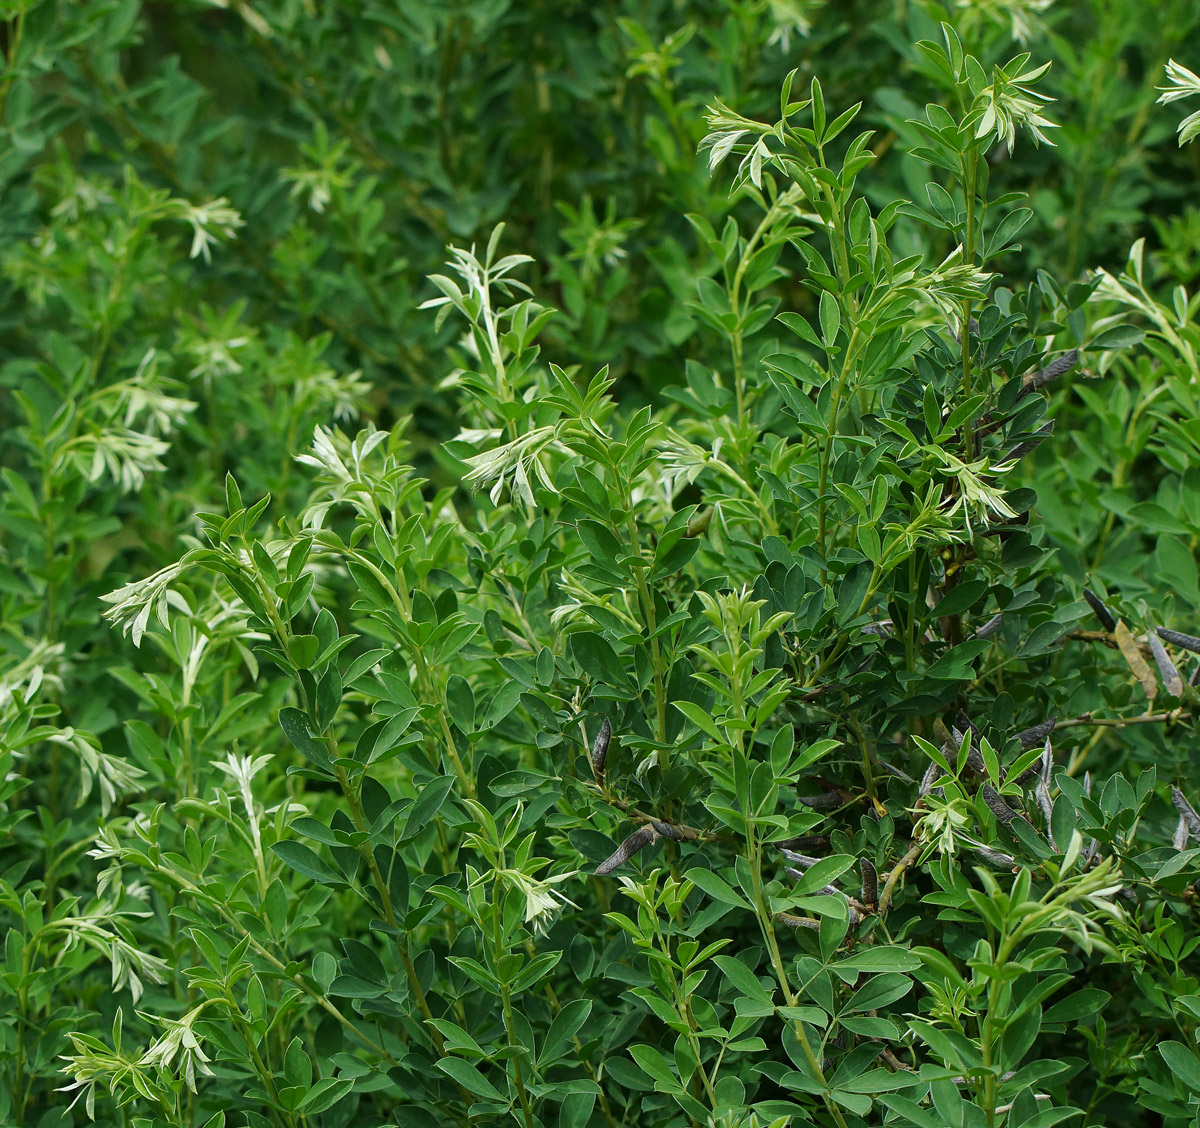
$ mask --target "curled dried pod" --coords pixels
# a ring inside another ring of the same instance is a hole
[[[785,912],[776,912],[774,919],[787,927],[794,929],[802,928],[819,929],[820,925],[819,921],[810,917],[802,917]]]
[[[1117,623],[1115,618],[1101,599],[1091,589],[1084,587],[1083,592],[1084,598],[1105,630],[1110,632],[1115,631]]]
[[[1004,617],[1002,612],[999,612],[994,615],[974,632],[974,638],[979,639],[986,639],[992,636],[1000,629]]]
[[[987,806],[1000,823],[1007,827],[1011,825],[1017,814],[990,784],[984,783],[981,789],[981,793]]]
[[[1046,829],[1047,837],[1051,845],[1058,850],[1058,845],[1054,840],[1051,828],[1053,810],[1050,793],[1048,788],[1043,780],[1039,780],[1035,792],[1036,798],[1046,823]]]
[[[608,875],[627,862],[643,848],[653,843],[659,836],[653,826],[645,825],[627,837],[612,855],[596,868],[595,875],[600,876]]]
[[[860,871],[862,882],[862,900],[864,904],[869,906],[878,903],[878,876],[876,868],[873,862],[864,857],[860,861]]]
[[[1183,681],[1177,669],[1167,654],[1158,635],[1154,630],[1147,633],[1147,640],[1153,657],[1158,667],[1164,686],[1168,693],[1175,697],[1180,697],[1183,692]]]
[[[1051,718],[1018,733],[1018,739],[1023,752],[1045,741],[1054,729],[1057,723],[1056,718]]]
[[[1004,870],[1011,870],[1017,867],[1017,862],[1011,855],[982,846],[976,846],[971,849],[993,868]]]
[[[788,839],[782,840],[774,844],[778,849],[788,848],[794,850],[819,850],[828,848],[830,844],[829,835],[801,835]]]
[[[936,763],[931,761],[922,778],[918,788],[918,797],[922,797],[931,792],[933,785],[933,781],[938,779],[942,769]]]
[[[1171,790],[1171,797],[1174,805],[1187,825],[1190,834],[1200,840],[1200,817],[1187,799],[1178,788],[1173,786]]]
[[[1193,636],[1164,627],[1158,627],[1156,633],[1165,641],[1196,654],[1200,654],[1200,637]]]
[[[605,776],[606,761],[612,734],[612,728],[610,720],[606,717],[594,742],[591,753],[591,761],[593,772],[598,780],[603,781]]]
[[[982,735],[978,727],[963,710],[959,710],[956,717],[955,724],[955,728],[965,734],[969,729],[975,739],[979,739]]]
[[[1080,866],[1081,870],[1086,870],[1095,858],[1098,852],[1098,843],[1096,839],[1092,838],[1088,842],[1081,859]]]
[[[1186,818],[1181,815],[1172,842],[1173,848],[1178,851],[1182,851],[1186,849],[1189,838],[1189,829]]]
[[[984,760],[982,754],[973,743],[968,752],[965,767],[969,772],[977,776],[986,773],[986,765]]]
[[[1053,432],[1054,426],[1053,421],[1049,421],[1040,427],[1027,439],[1011,448],[1003,457],[1002,462],[1013,462],[1018,461],[1030,453]]]
[[[1078,361],[1078,349],[1071,349],[1040,370],[1032,374],[1025,382],[1017,396],[1018,400],[1042,387],[1070,370]]]
[[[1045,786],[1048,789],[1052,781],[1053,761],[1053,751],[1049,737],[1047,737],[1044,745],[1043,752],[1040,762],[1040,775],[1041,781]]]
[[[834,790],[822,793],[815,796],[803,796],[797,797],[800,803],[812,809],[834,809],[845,805],[845,800],[841,792]]]
[[[784,847],[779,847],[780,852],[786,860],[792,863],[797,869],[802,870],[809,868],[817,863],[820,859],[812,856],[802,854]]]

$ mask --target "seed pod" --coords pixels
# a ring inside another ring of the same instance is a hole
[[[1054,426],[1053,421],[1049,421],[1040,427],[1026,440],[1011,448],[1002,458],[1002,462],[1013,462],[1018,461],[1030,453],[1053,432]]]
[[[1183,690],[1183,681],[1177,669],[1167,654],[1156,632],[1150,630],[1147,635],[1147,640],[1163,681],[1164,688],[1171,696],[1178,697],[1182,696]]]
[[[1046,738],[1042,757],[1040,763],[1040,771],[1041,781],[1045,786],[1048,789],[1052,781],[1053,761],[1053,755],[1052,748],[1049,737]]]
[[[1000,823],[1007,827],[1011,825],[1017,814],[990,784],[986,783],[981,787],[981,793],[987,806]]]
[[[683,840],[685,836],[680,829],[673,824],[657,820],[651,820],[651,825],[660,836],[676,841]]]
[[[965,766],[966,770],[978,776],[984,774],[986,770],[986,765],[981,752],[973,742],[967,754]]]
[[[1184,795],[1177,787],[1172,787],[1171,792],[1172,802],[1186,823],[1190,834],[1200,840],[1200,817]]]
[[[799,853],[786,848],[780,847],[780,853],[799,870],[805,870],[816,864],[821,859]]]
[[[927,768],[918,787],[918,797],[922,797],[930,793],[933,787],[933,781],[939,777],[941,769],[936,762],[931,762]]]
[[[781,849],[786,848],[796,850],[819,850],[828,848],[830,844],[829,835],[802,835],[774,843],[776,847]]]
[[[1017,867],[1017,861],[1009,855],[983,846],[975,846],[970,848],[990,865],[1000,870],[1011,870]]]
[[[1186,820],[1181,814],[1177,828],[1173,837],[1173,847],[1178,851],[1182,851],[1186,849],[1189,838],[1189,829]]]
[[[907,773],[887,762],[879,759],[876,764],[886,773],[909,783],[916,782]]]
[[[1189,635],[1163,627],[1157,627],[1157,634],[1167,642],[1180,647],[1193,653],[1200,654],[1200,637]]]
[[[1085,796],[1091,798],[1091,780],[1090,771],[1085,772],[1083,783],[1083,789]]]
[[[611,721],[606,716],[592,747],[591,760],[593,771],[598,780],[604,782],[606,760],[612,733]]]
[[[1040,779],[1034,793],[1046,823],[1046,833],[1048,841],[1057,850],[1058,846],[1054,839],[1052,831],[1052,813],[1053,809],[1049,790],[1044,782]]]
[[[835,790],[826,792],[813,796],[803,796],[797,797],[800,803],[812,809],[834,809],[845,805],[845,800],[841,792]]]
[[[878,897],[878,876],[875,864],[865,857],[860,860],[860,871],[862,882],[862,900],[864,904],[869,906],[877,903]]]
[[[1003,613],[998,612],[984,624],[975,631],[974,638],[979,639],[986,639],[990,637],[1000,629],[1003,619]]]
[[[645,825],[626,838],[612,855],[594,870],[596,876],[606,876],[627,862],[642,849],[656,840],[659,836],[653,826]]]
[[[1050,718],[1019,733],[1018,739],[1023,752],[1043,742],[1056,727],[1056,718]]]
[[[1117,623],[1115,618],[1105,604],[1093,591],[1085,587],[1083,591],[1084,598],[1105,630],[1110,632],[1115,631]]]
[[[1078,349],[1071,349],[1042,369],[1036,372],[1026,380],[1017,396],[1017,400],[1041,388],[1046,384],[1067,372],[1078,362]]]
[[[777,912],[774,917],[775,920],[789,928],[796,929],[800,928],[819,929],[820,925],[819,921],[810,917],[801,917],[785,912]]]

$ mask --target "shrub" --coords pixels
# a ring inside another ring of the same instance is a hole
[[[668,12],[609,20],[553,7],[184,6],[200,44],[252,43],[249,74],[225,82],[275,119],[199,114],[200,84],[170,59],[130,87],[131,62],[180,35],[180,16],[130,3],[54,8],[14,4],[4,93],[18,199],[5,266],[27,339],[2,376],[19,421],[5,443],[3,728],[6,934],[0,1114],[9,1123],[249,1124],[788,1125],[1095,1125],[1148,1110],[1172,1125],[1192,1122],[1200,1079],[1192,914],[1200,820],[1190,802],[1197,544],[1194,308],[1181,282],[1166,299],[1139,241],[1125,270],[1074,278],[1080,255],[1103,255],[1123,228],[1074,222],[1045,242],[1045,194],[1146,183],[1136,168],[1098,169],[1095,130],[1126,113],[1122,84],[1077,126],[1055,114],[1042,53],[996,54],[1037,29],[1042,5],[968,6],[940,25],[921,7],[856,62],[828,9],[717,5],[667,36]],[[1164,41],[1115,18],[1081,58],[1049,36],[1077,79],[1118,49]],[[833,79],[774,73],[791,40],[809,32]],[[879,75],[899,50],[912,90],[855,101],[855,74]],[[1023,193],[1057,140],[1081,158],[1046,176],[1032,208]],[[1142,91],[1134,139],[1166,132]],[[564,242],[549,237],[532,201],[558,204]],[[1200,87],[1173,62],[1165,102]],[[1164,235],[1163,270],[1179,269],[1185,239]],[[449,261],[425,283],[425,261],[449,233]],[[556,98],[598,109],[558,117]],[[857,129],[866,111],[895,133]]]

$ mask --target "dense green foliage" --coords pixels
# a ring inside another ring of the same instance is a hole
[[[538,1128],[1185,1124],[1200,1123],[1200,818],[1195,736],[1200,640],[1200,334],[1197,324],[1196,102],[1197,6],[1121,0],[562,2],[376,0],[1,0],[0,258],[5,352],[0,379],[0,1125],[465,1126]]]

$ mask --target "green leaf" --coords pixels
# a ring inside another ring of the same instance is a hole
[[[346,885],[345,880],[321,859],[314,851],[300,843],[292,841],[284,841],[271,845],[272,852],[291,868],[317,882],[326,885]]]
[[[754,973],[736,957],[723,955],[714,956],[714,962],[729,981],[741,994],[753,1001],[770,1005],[773,993],[765,988]]]
[[[1200,1093],[1200,1060],[1194,1050],[1177,1041],[1167,1041],[1159,1044],[1157,1049],[1175,1077],[1193,1094]]]
[[[289,742],[309,760],[332,774],[332,762],[323,743],[313,736],[309,727],[307,718],[298,708],[286,707],[279,711],[279,723]]]
[[[823,858],[807,869],[792,888],[792,895],[799,896],[809,894],[830,884],[854,865],[856,859],[852,856],[842,854]]]
[[[751,905],[735,890],[716,874],[701,867],[695,866],[685,872],[684,877],[714,900],[720,903],[752,911]]]
[[[547,1064],[555,1061],[566,1053],[571,1041],[586,1021],[591,1011],[593,1003],[591,999],[576,999],[565,1004],[553,1020],[542,1041],[537,1060],[539,1069],[544,1069]]]
[[[478,1069],[461,1058],[441,1058],[434,1063],[436,1068],[442,1071],[468,1091],[478,1096],[502,1103],[507,1103],[507,1099]]]

